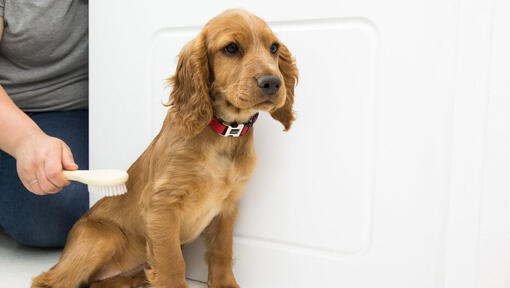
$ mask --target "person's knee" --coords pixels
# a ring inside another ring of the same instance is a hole
[[[61,192],[54,195],[44,196],[44,201],[41,197],[37,202],[31,203],[38,206],[30,209],[28,214],[25,209],[25,215],[16,215],[17,220],[10,223],[10,227],[6,227],[5,231],[21,244],[36,247],[63,247],[66,241],[67,235],[74,224],[88,208],[88,193],[85,185],[78,185],[74,182]]]
[[[47,248],[54,247],[63,247],[65,243],[70,227],[60,227],[57,229],[52,229],[49,232],[43,225],[39,225],[34,227],[27,227],[24,229],[19,229],[12,231],[6,231],[9,235],[19,243],[26,246],[37,247],[43,247]]]

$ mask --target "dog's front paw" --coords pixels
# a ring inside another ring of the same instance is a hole
[[[147,287],[154,288],[189,288],[189,286],[186,281],[182,282],[178,282],[172,281],[171,282],[163,284],[159,283],[152,283]]]
[[[209,274],[208,284],[208,288],[241,288],[235,279],[235,278],[231,270],[229,269],[220,270],[215,268],[214,273]]]
[[[189,288],[189,286],[186,281],[184,275],[182,277],[168,276],[162,275],[158,275],[154,270],[149,268],[150,269],[145,269],[145,274],[150,284],[149,288]]]
[[[240,288],[240,286],[234,281],[235,282],[219,283],[210,283],[208,284],[208,288]]]
[[[169,280],[171,281],[160,281],[153,283],[151,283],[149,287],[154,288],[189,288],[189,286],[185,280],[183,281]]]

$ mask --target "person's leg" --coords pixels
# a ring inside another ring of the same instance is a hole
[[[30,246],[43,247],[63,247],[68,233],[72,226],[89,207],[89,198],[86,185],[76,182],[72,182],[57,194],[41,196],[33,194],[24,188],[18,177],[16,170],[16,162],[14,158],[0,150],[0,225],[4,231],[20,243]],[[88,169],[88,111],[80,110],[76,111],[33,113],[28,114],[39,126],[48,135],[56,137],[62,140],[71,148],[74,158],[80,169]]]

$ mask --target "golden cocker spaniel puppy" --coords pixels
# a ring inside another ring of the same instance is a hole
[[[267,111],[288,130],[294,120],[293,103],[298,71],[290,52],[262,19],[242,10],[228,10],[208,22],[198,36],[187,44],[180,53],[175,75],[170,80],[173,88],[170,97],[170,107],[160,132],[144,152],[129,169],[128,192],[124,195],[104,198],[95,204],[72,228],[59,262],[52,268],[34,279],[32,287],[72,288],[79,287],[135,287],[148,285],[159,288],[188,287],[185,278],[185,265],[180,245],[192,241],[202,233],[206,239],[209,287],[239,287],[232,272],[232,234],[240,197],[252,174],[256,161],[253,140],[254,132],[252,127],[260,111]]]

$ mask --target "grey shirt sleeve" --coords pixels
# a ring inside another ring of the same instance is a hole
[[[3,17],[4,15],[4,4],[5,0],[0,0],[0,17]]]

